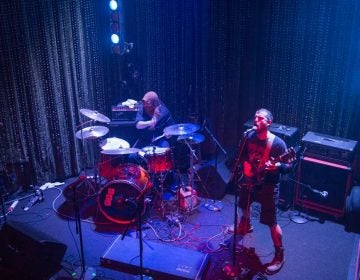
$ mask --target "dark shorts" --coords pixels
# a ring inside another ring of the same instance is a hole
[[[239,195],[238,206],[242,209],[246,209],[252,202],[256,202],[260,203],[261,207],[260,219],[260,223],[271,226],[277,223],[276,214],[276,208],[278,203],[279,193],[279,189],[278,185],[273,186],[269,186],[263,185],[265,186],[257,186],[252,189],[246,188],[248,187],[243,187],[239,188]]]

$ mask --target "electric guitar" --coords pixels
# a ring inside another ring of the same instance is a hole
[[[252,163],[252,171],[254,175],[250,177],[244,176],[241,178],[239,184],[243,187],[254,187],[254,186],[263,184],[265,176],[268,171],[266,168],[265,162],[263,163],[257,162],[256,165]],[[277,163],[286,163],[288,164],[294,162],[296,159],[296,153],[293,147],[289,147],[284,153],[277,157],[269,159],[270,163],[274,164]]]

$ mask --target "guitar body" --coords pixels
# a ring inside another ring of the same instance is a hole
[[[275,174],[274,176],[276,177],[276,169],[274,170],[267,170],[267,166],[266,166],[265,162],[257,162],[256,165],[252,165],[251,168],[251,176],[246,176],[245,174],[239,183],[242,187],[251,188],[252,188],[257,185],[262,185],[266,176],[269,175]],[[269,164],[284,163],[292,163],[296,158],[296,153],[293,147],[292,147],[288,149],[283,154],[275,158],[272,158],[268,160]]]

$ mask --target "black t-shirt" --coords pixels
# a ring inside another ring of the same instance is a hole
[[[279,179],[280,171],[264,171],[265,168],[262,163],[263,159],[263,155],[265,151],[267,145],[268,139],[262,140],[258,139],[257,135],[254,131],[247,136],[247,140],[245,145],[243,154],[242,161],[246,161],[250,163],[255,174],[253,178],[244,178],[247,183],[258,184],[272,185],[278,183]],[[285,153],[287,148],[285,142],[279,137],[275,135],[269,154],[269,159],[273,158],[277,158]]]
[[[151,144],[153,139],[163,134],[163,131],[165,127],[175,124],[172,115],[168,109],[165,105],[161,104],[159,108],[159,117],[156,125],[154,129],[153,130],[148,128],[142,129],[139,130],[139,146],[143,146],[141,147],[147,146]],[[137,114],[136,119],[136,123],[140,121],[147,121],[151,120],[151,117],[147,114],[143,108],[144,107],[141,107]]]

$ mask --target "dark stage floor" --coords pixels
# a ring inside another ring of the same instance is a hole
[[[153,274],[155,279],[175,279],[179,275],[188,275],[190,280],[196,278],[189,272],[194,269],[206,279],[228,279],[222,269],[226,263],[232,263],[233,258],[232,235],[227,233],[227,227],[233,222],[234,206],[234,195],[227,194],[220,202],[216,202],[217,212],[211,209],[213,201],[199,197],[199,206],[190,214],[183,213],[179,217],[176,196],[166,195],[165,215],[171,219],[162,219],[162,212],[156,209],[159,205],[155,203],[154,208],[143,215],[143,252],[144,266]],[[296,224],[290,220],[290,216],[298,213],[289,210],[284,212],[279,210],[278,219],[283,230],[286,260],[284,267],[277,274],[270,276],[263,273],[264,265],[273,258],[273,249],[268,228],[259,223],[259,205],[253,204],[252,222],[255,228],[254,232],[245,236],[237,236],[236,265],[239,269],[239,279],[351,279],[355,259],[358,254],[359,234],[345,231],[343,224],[334,221],[326,220],[321,222],[315,217],[311,217],[310,221],[304,224]],[[130,227],[124,240],[118,237],[125,232],[126,227],[109,221],[102,215],[96,202],[99,191],[88,186],[81,189],[79,202],[85,264],[94,270],[88,269],[84,279],[91,279],[93,272],[97,279],[136,279],[133,275],[125,272],[139,272],[139,244],[134,228]],[[44,235],[68,246],[61,263],[61,269],[50,278],[53,279],[69,279],[79,277],[73,273],[81,268],[81,258],[79,236],[76,232],[76,227],[72,194],[67,185],[75,179],[69,179],[66,184],[52,187],[44,190],[44,201],[36,204],[27,211],[22,210],[28,204],[30,197],[21,200],[13,212],[7,215],[7,222],[18,222],[25,233],[32,239],[44,239]],[[171,266],[175,274],[171,276]],[[114,270],[115,266],[123,271]],[[127,213],[123,212],[123,217],[127,217]],[[206,263],[206,270],[201,270]],[[112,262],[115,255],[116,263]],[[34,252],[35,259],[38,252]],[[102,256],[104,264],[100,262]],[[223,174],[224,178],[229,174]],[[31,250],[37,250],[34,246]]]

